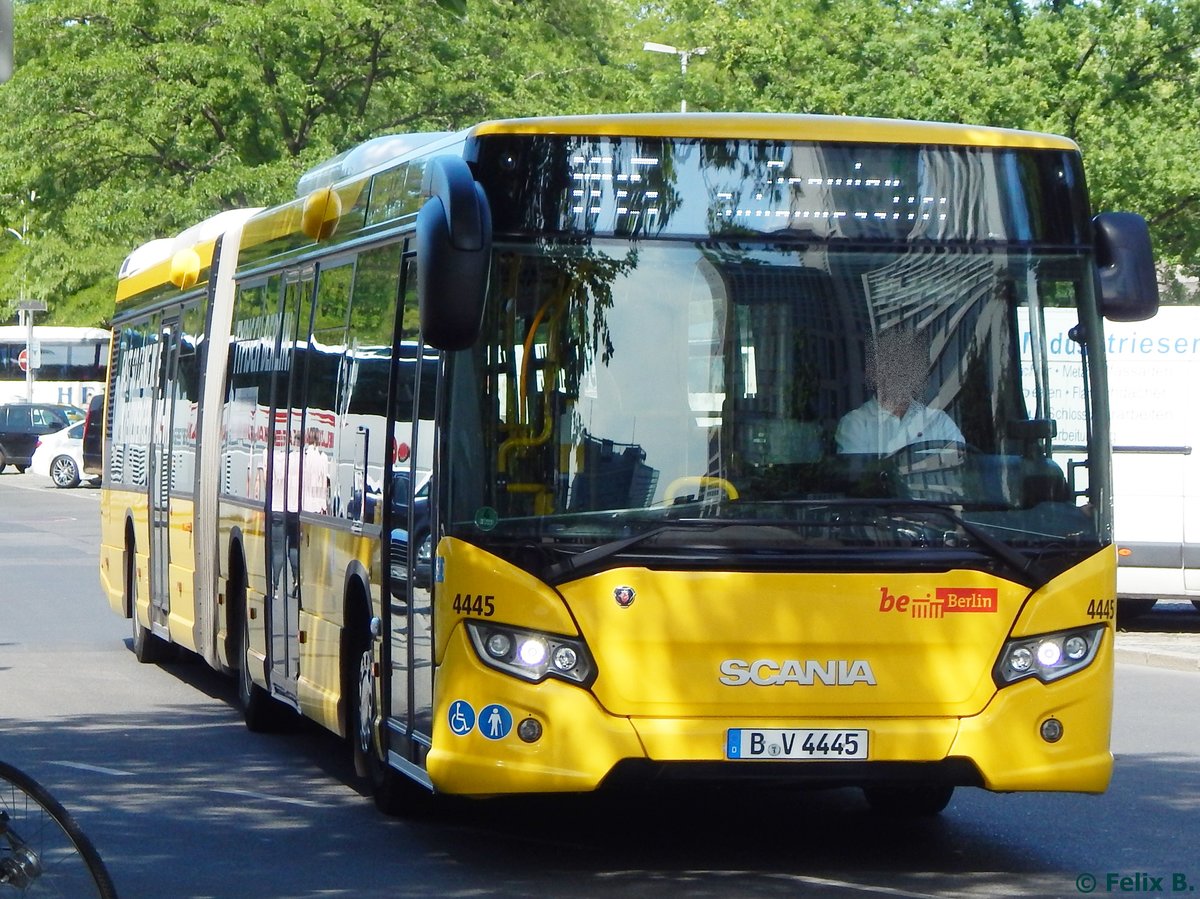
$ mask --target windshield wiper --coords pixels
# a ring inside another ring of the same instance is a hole
[[[926,509],[935,511],[947,518],[990,552],[993,557],[1004,564],[1016,573],[1018,582],[1030,587],[1037,587],[1050,581],[1050,575],[1044,571],[1034,558],[1027,556],[987,532],[980,527],[964,519],[954,507],[935,502],[918,500],[902,500],[900,501],[874,501],[889,509]]]
[[[628,537],[606,543],[567,557],[549,566],[545,572],[545,581],[552,584],[562,581],[568,576],[595,565],[636,545],[670,531],[678,529],[682,525],[690,528],[702,523],[708,525],[710,521],[695,521],[679,519],[668,525],[662,525]]]
[[[918,500],[857,500],[839,501],[820,500],[791,502],[784,504],[830,508],[840,506],[864,509],[875,507],[888,513],[896,513],[904,510],[933,512],[947,519],[970,537],[994,559],[1015,574],[1014,580],[1026,586],[1036,587],[1049,581],[1051,576],[1034,559],[1020,552],[978,526],[964,519],[954,507],[935,502]],[[634,535],[598,545],[551,564],[544,572],[547,583],[557,583],[586,569],[592,568],[627,550],[671,531],[701,528],[707,531],[732,524],[805,527],[826,526],[821,522],[801,522],[784,519],[723,518],[679,519]]]

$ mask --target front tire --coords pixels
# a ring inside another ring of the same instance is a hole
[[[375,738],[375,722],[378,715],[377,667],[371,636],[365,633],[358,635],[347,656],[346,684],[353,685],[348,725],[356,772],[369,780],[376,808],[391,816],[415,816],[428,813],[434,805],[434,795],[423,786],[391,767],[383,756]]]
[[[63,455],[56,457],[50,464],[50,476],[56,487],[61,488],[74,488],[80,483],[81,477],[78,467],[72,457]]]
[[[96,896],[100,899],[116,899],[117,893],[108,871],[94,845],[73,817],[52,794],[26,773],[0,761],[0,842],[5,847],[0,856],[0,886],[9,887],[20,895]],[[4,896],[11,895],[11,889],[3,889]]]

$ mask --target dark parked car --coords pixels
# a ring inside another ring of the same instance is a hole
[[[429,589],[432,577],[432,537],[430,529],[429,486],[429,472],[418,470],[415,495],[412,490],[409,472],[395,472],[392,476],[392,509],[394,526],[391,532],[390,555],[391,592],[394,597],[405,598],[407,594],[409,535],[407,528],[409,521],[409,501],[411,496],[414,535],[417,551],[414,563],[414,577],[413,586],[419,589]]]
[[[29,466],[39,438],[43,435],[63,430],[76,421],[82,420],[86,413],[74,406],[21,402],[0,405],[0,473],[10,464],[22,473]]]
[[[101,475],[103,471],[102,451],[103,437],[104,394],[97,394],[92,397],[89,403],[86,416],[83,435],[82,451],[83,469],[85,473],[92,475]]]

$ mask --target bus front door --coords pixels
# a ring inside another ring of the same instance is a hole
[[[436,541],[434,416],[439,356],[421,345],[415,327],[401,323],[400,341],[393,353],[391,487],[389,534],[390,573],[387,632],[390,636],[387,698],[388,731],[393,735],[392,748],[417,767],[423,768],[433,729],[433,551]],[[410,265],[403,295],[404,308],[416,303],[415,276]],[[415,321],[415,316],[404,316],[402,321]]]

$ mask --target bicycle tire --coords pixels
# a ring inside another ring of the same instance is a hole
[[[33,897],[79,897],[93,895],[103,899],[117,899],[117,894],[110,876],[98,852],[69,812],[42,786],[25,772],[0,761],[0,899],[12,896]]]

